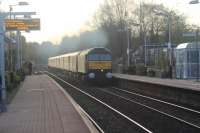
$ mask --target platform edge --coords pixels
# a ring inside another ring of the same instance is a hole
[[[81,117],[84,123],[88,128],[91,133],[100,133],[95,127],[94,125],[88,117],[86,113],[78,103],[76,103],[76,101],[62,88],[64,87],[62,87],[53,79],[49,76],[47,75],[56,85],[60,90],[61,91],[62,91],[65,97],[70,100],[70,101],[75,109]]]

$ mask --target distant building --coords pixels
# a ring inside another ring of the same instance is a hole
[[[193,79],[200,78],[200,43],[196,44],[197,43],[183,43],[178,45],[175,50],[176,68],[176,78],[183,79]]]

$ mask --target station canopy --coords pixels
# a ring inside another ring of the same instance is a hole
[[[200,48],[200,43],[199,41],[197,46],[195,42],[193,43],[184,43],[180,44],[175,48],[178,49],[188,49],[186,48],[190,49],[193,48],[191,49],[196,48]]]

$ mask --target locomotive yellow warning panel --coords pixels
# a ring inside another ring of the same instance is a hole
[[[88,69],[111,69],[112,65],[111,61],[89,61],[88,64]]]

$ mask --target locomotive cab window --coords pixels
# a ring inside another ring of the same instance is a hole
[[[107,54],[91,54],[93,55],[89,55],[88,58],[89,61],[98,61],[96,60],[100,61],[98,60],[105,61],[110,61],[111,59],[111,55]]]

